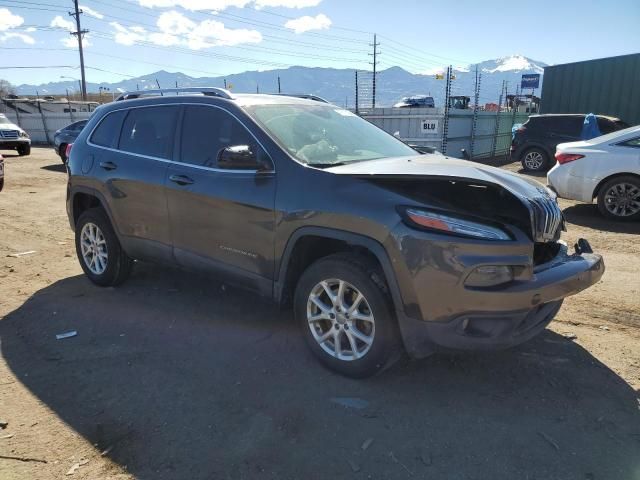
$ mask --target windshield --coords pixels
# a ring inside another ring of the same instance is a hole
[[[293,156],[302,163],[317,166],[328,166],[391,157],[416,155],[416,151],[365,120],[350,112],[331,105],[257,105],[246,108],[252,117],[262,126]]]
[[[11,125],[13,124],[8,118],[1,116],[0,117],[0,124],[5,125]]]

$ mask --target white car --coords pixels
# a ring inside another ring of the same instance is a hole
[[[25,156],[30,154],[31,148],[31,141],[28,135],[20,126],[16,125],[3,114],[0,114],[0,149],[9,149],[16,150],[20,156]]]
[[[588,140],[559,144],[555,156],[557,163],[547,174],[547,183],[560,197],[590,203],[596,198],[600,212],[606,217],[623,220],[633,220],[640,219],[640,125]]]

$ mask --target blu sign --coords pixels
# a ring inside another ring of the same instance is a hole
[[[438,120],[436,119],[426,119],[422,121],[422,133],[425,134],[436,134],[438,130]]]
[[[540,74],[523,74],[521,80],[521,88],[523,89],[527,88],[528,89],[534,89],[539,88],[540,78]]]

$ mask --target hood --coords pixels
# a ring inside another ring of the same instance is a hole
[[[1,124],[0,125],[0,130],[16,130],[22,132],[24,131],[21,127],[15,124],[11,123],[3,123]]]
[[[485,184],[499,185],[519,197],[533,198],[543,196],[549,196],[550,192],[545,186],[534,180],[526,178],[502,169],[464,160],[457,159],[438,154],[426,154],[413,157],[398,157],[360,162],[328,168],[324,170],[335,174],[356,176],[369,179],[380,178],[413,179],[428,178],[471,180]]]

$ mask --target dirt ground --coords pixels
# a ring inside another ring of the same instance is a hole
[[[568,299],[548,330],[528,344],[506,351],[483,354],[439,355],[419,361],[405,361],[376,378],[356,382],[325,371],[308,353],[289,314],[258,298],[220,284],[214,279],[151,265],[137,265],[132,278],[120,288],[99,289],[85,279],[78,264],[65,211],[66,172],[52,150],[36,148],[28,159],[5,153],[7,179],[0,200],[0,421],[8,423],[0,432],[0,479],[78,479],[372,479],[403,478],[460,479],[640,479],[640,225],[603,221],[594,206],[562,201],[569,224],[566,241],[585,236],[605,259],[607,271],[599,285]],[[78,336],[56,341],[56,334],[76,329]],[[34,250],[17,258],[8,255]]]

